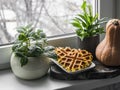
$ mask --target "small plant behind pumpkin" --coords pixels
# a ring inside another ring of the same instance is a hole
[[[78,37],[82,40],[85,38],[93,36],[104,33],[104,28],[102,27],[100,27],[100,25],[107,22],[107,18],[106,17],[104,18],[98,19],[98,14],[93,15],[92,10],[92,5],[87,3],[86,0],[83,0],[83,2],[81,6],[82,13],[78,14],[77,15],[73,20],[71,24],[76,28],[76,33]]]
[[[34,30],[33,29],[31,26],[32,25],[26,25],[28,26],[23,26],[18,28],[17,31],[18,31],[18,35],[16,40],[12,48],[12,49],[16,56],[21,58],[20,60],[21,66],[23,66],[27,64],[29,60],[28,57],[38,57],[42,55],[46,55],[48,57],[53,58],[57,58],[56,55],[53,50],[54,50],[54,47],[52,46],[47,46],[47,41],[45,33],[44,34],[43,30],[40,29]]]

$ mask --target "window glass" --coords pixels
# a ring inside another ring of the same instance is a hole
[[[0,44],[5,44],[13,42],[16,34],[17,34],[16,29],[16,27],[29,24],[32,24],[34,28],[39,28],[43,29],[43,31],[48,35],[46,36],[62,35],[60,34],[72,33],[74,32],[74,28],[73,27],[70,23],[72,19],[77,13],[81,13],[80,9],[80,5],[81,5],[83,0],[0,0]],[[90,3],[93,5],[94,5],[93,0],[88,0],[86,1]]]

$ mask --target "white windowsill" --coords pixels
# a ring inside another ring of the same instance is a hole
[[[110,89],[111,90],[117,90],[115,89],[119,90],[120,86],[120,76],[118,76],[114,78],[105,79],[101,79],[85,80],[74,80],[70,81],[62,80],[58,80],[50,78],[48,75],[40,79],[29,81],[22,80],[15,77],[13,73],[12,74],[11,70],[2,70],[4,71],[0,71],[0,89],[3,90],[53,90],[57,89],[64,90],[91,90],[91,89],[98,90],[95,88],[105,87],[105,88],[107,87],[108,89],[107,90],[111,87],[114,89]],[[100,90],[105,90],[107,89],[97,89]]]

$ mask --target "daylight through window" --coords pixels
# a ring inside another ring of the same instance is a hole
[[[80,9],[80,5],[81,5],[83,0],[0,0],[0,44],[4,44],[13,42],[16,34],[17,34],[16,29],[17,26],[27,25],[28,24],[32,24],[34,28],[39,28],[43,29],[43,31],[48,35],[46,36],[62,35],[60,34],[73,33],[74,31],[73,27],[70,23],[72,19],[76,14],[81,12]],[[93,5],[94,5],[93,0],[86,0]]]

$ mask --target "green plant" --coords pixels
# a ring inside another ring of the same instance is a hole
[[[87,37],[94,36],[95,35],[104,33],[104,28],[102,27],[100,27],[100,25],[107,22],[106,18],[98,19],[98,14],[93,15],[92,11],[92,7],[90,3],[89,5],[86,1],[87,0],[83,0],[83,2],[81,6],[82,12],[84,13],[80,14],[77,14],[77,15],[73,20],[71,24],[75,27],[76,27],[76,33],[79,37],[81,40],[82,40]]]
[[[47,46],[47,41],[45,33],[43,33],[43,31],[39,29],[35,30],[32,30],[34,29],[30,26],[32,25],[26,25],[28,26],[23,26],[18,28],[17,31],[18,31],[18,35],[16,40],[12,48],[12,49],[16,56],[20,57],[21,58],[20,60],[21,66],[23,66],[27,64],[29,60],[28,57],[39,57],[39,56],[44,54],[45,55],[52,58],[56,58],[56,56],[53,50],[54,50],[54,47],[52,46]]]

